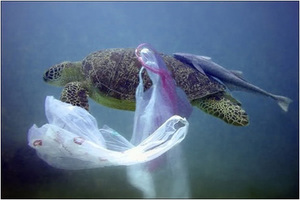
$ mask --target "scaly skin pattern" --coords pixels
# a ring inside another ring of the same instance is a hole
[[[138,75],[141,65],[135,55],[133,48],[123,49],[108,49],[95,52],[90,54],[81,62],[64,62],[51,67],[44,75],[44,80],[54,85],[65,86],[60,99],[65,102],[80,106],[88,110],[88,97],[103,105],[113,108],[128,110],[135,110],[135,91],[139,82]],[[210,114],[223,120],[227,123],[238,126],[244,126],[248,124],[248,116],[242,108],[238,101],[225,92],[225,87],[221,84],[198,71],[189,65],[185,64],[170,56],[161,54],[164,61],[176,83],[187,95],[193,105]],[[142,75],[144,84],[145,91],[151,87],[152,83],[145,70]]]
[[[221,119],[225,121],[226,123],[231,124],[237,126],[245,126],[249,124],[249,119],[247,113],[241,108],[239,104],[232,101],[227,96],[220,93],[217,94],[208,96],[198,100],[194,100],[193,104],[205,112]]]
[[[141,65],[138,61],[134,53],[134,49],[110,49],[106,50],[100,51],[91,54],[84,59],[82,63],[84,75],[91,80],[92,85],[97,88],[101,93],[113,98],[120,99],[134,100],[135,96],[135,90],[139,82],[138,75]],[[182,88],[191,100],[196,99],[225,90],[224,86],[211,79],[189,66],[181,62],[170,56],[163,55],[163,58],[178,86]],[[152,84],[150,79],[144,71],[143,76],[145,90],[149,88]]]

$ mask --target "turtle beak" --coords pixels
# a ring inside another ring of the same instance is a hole
[[[43,80],[46,82],[50,81],[49,80],[49,71],[48,70],[44,73],[43,78]]]
[[[45,73],[43,76],[43,80],[46,82],[47,82],[47,78],[45,77]]]

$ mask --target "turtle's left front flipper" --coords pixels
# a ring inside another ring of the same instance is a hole
[[[73,82],[66,84],[62,92],[61,97],[60,96],[61,101],[72,104],[72,105],[81,107],[87,110],[89,110],[88,97],[87,91],[81,82]]]
[[[227,123],[230,124],[237,126],[245,126],[249,124],[249,118],[247,114],[243,109],[241,106],[241,103],[236,100],[227,93],[221,92],[219,92],[219,93],[205,97],[201,99],[195,100],[192,103],[192,104],[205,112],[221,119]]]

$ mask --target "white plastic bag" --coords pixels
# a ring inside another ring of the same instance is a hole
[[[39,128],[35,125],[31,127],[28,133],[28,140],[31,147],[37,150],[38,155],[49,164],[54,167],[66,169],[83,169],[100,167],[112,165],[130,165],[145,162],[153,159],[159,156],[183,140],[186,135],[188,127],[188,122],[179,116],[173,116],[169,119],[138,145],[134,146],[117,132],[105,125],[102,129],[98,129],[96,119],[85,110],[85,109],[65,103],[48,96],[45,103],[46,114],[49,124],[46,124]]]
[[[139,131],[134,131],[131,140],[132,144],[138,144],[151,133],[158,128],[160,124],[174,115],[179,115],[187,118],[191,115],[192,108],[185,94],[181,89],[177,87],[161,56],[148,44],[140,44],[136,50],[136,54],[142,66],[146,68],[148,74],[152,81],[153,85],[150,89],[144,92],[142,85],[142,80],[140,80],[140,84],[136,92],[136,99],[137,105],[147,105],[146,108],[147,112],[143,112],[143,107],[137,107],[135,118],[136,129],[141,129],[145,130],[142,135]],[[128,165],[127,172],[130,183],[142,191],[145,198],[189,198],[189,187],[186,170],[182,158],[182,153],[180,145],[178,145],[161,156],[146,163],[129,166]]]

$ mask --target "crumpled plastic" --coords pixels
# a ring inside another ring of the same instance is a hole
[[[115,165],[132,165],[146,162],[154,159],[160,156],[181,142],[185,137],[188,131],[189,124],[185,117],[188,117],[191,111],[191,107],[183,92],[176,89],[174,81],[166,69],[161,70],[160,67],[164,65],[163,61],[158,59],[155,53],[146,47],[142,52],[143,62],[154,85],[148,91],[143,91],[143,86],[141,74],[144,69],[142,66],[139,74],[140,82],[136,91],[136,106],[133,135],[130,142],[120,134],[107,126],[99,129],[95,118],[88,112],[85,109],[62,102],[50,96],[46,96],[45,107],[45,111],[48,123],[39,128],[35,124],[28,130],[28,145],[35,149],[39,157],[53,167],[72,170],[94,168]],[[186,108],[181,113],[180,108]],[[178,90],[181,95],[177,98]],[[151,69],[154,73],[150,73]]]
[[[146,91],[143,96],[137,94],[142,91],[142,87],[138,86],[136,98],[137,105],[145,105],[148,110],[147,112],[143,112],[143,108],[139,106],[136,110],[136,113],[140,113],[135,120],[136,120],[137,124],[136,128],[141,129],[142,127],[147,131],[140,134],[134,131],[131,141],[132,144],[139,144],[144,138],[148,137],[148,133],[153,132],[160,124],[174,115],[179,115],[183,117],[188,118],[192,112],[192,108],[183,90],[176,86],[176,82],[172,77],[159,53],[158,53],[148,44],[141,44],[136,49],[136,54],[141,64],[146,68],[147,72],[153,83],[152,89]],[[180,143],[161,156],[146,163],[129,166],[127,168],[128,179],[131,184],[143,192],[143,198],[188,198],[190,194],[188,179],[188,174],[184,164],[183,155]],[[139,84],[142,84],[141,79]],[[148,97],[155,97],[154,99]]]
[[[30,129],[28,135],[29,146],[35,149],[40,157],[53,167],[65,169],[81,169],[94,168],[113,165],[129,165],[148,161],[159,156],[183,140],[187,132],[188,124],[186,120],[176,115],[170,118],[148,137],[139,144],[135,146],[128,141],[121,135],[114,130],[105,125],[102,129],[98,129],[96,119],[84,109],[65,103],[48,96],[45,103],[46,111],[46,115],[49,123],[44,125],[40,129],[34,124]],[[178,123],[183,126],[178,127]]]

